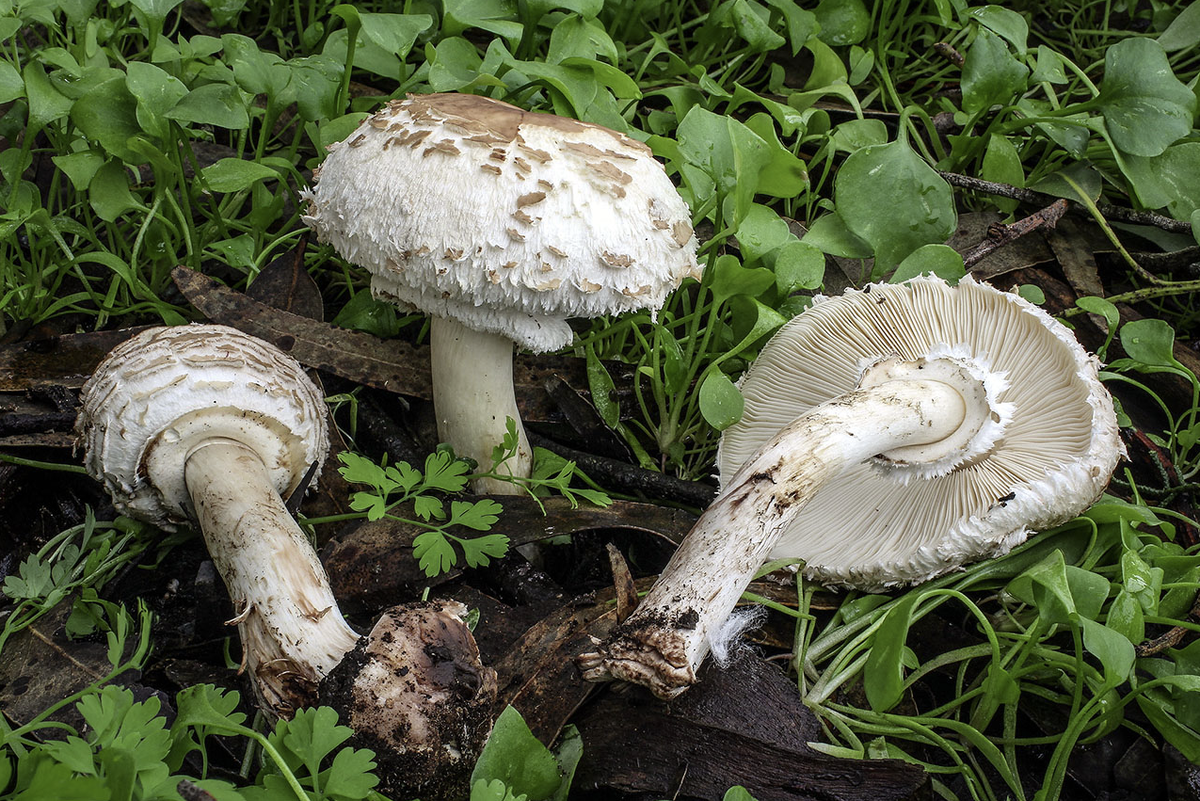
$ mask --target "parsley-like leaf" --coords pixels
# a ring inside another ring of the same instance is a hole
[[[492,534],[469,539],[455,538],[462,548],[466,562],[471,567],[487,566],[492,558],[501,558],[507,553],[509,541],[506,536],[499,534]]]
[[[350,507],[357,511],[365,511],[368,520],[377,520],[383,517],[387,509],[387,504],[385,498],[378,495],[374,495],[366,492],[356,492],[351,498]]]
[[[491,499],[484,499],[473,503],[461,501],[452,501],[448,525],[459,525],[479,531],[489,530],[497,521],[499,515],[504,509],[499,503]]]
[[[367,749],[343,748],[336,753],[329,768],[321,774],[320,783],[328,797],[341,800],[354,801],[367,798],[379,780],[372,772],[376,765],[373,752]]]
[[[407,493],[411,491],[422,481],[422,474],[406,462],[401,462],[396,465],[386,468],[386,472],[389,478],[395,481],[400,489]]]
[[[457,557],[452,546],[443,533],[439,531],[428,531],[419,535],[414,539],[413,550],[414,555],[418,560],[419,566],[424,573],[431,578],[449,570],[455,565]]]
[[[380,465],[359,455],[348,452],[340,452],[337,457],[344,465],[338,469],[340,474],[349,482],[369,485],[377,489],[380,495],[385,495],[394,490],[400,484],[388,476],[384,468]]]
[[[439,498],[432,496],[421,495],[414,499],[414,511],[422,520],[441,519],[445,517],[444,506]]]
[[[452,453],[444,450],[439,450],[428,455],[425,466],[424,488],[449,492],[459,492],[465,489],[468,480],[469,466],[464,462],[455,458]]]
[[[17,576],[10,575],[6,577],[3,587],[4,594],[13,600],[34,599],[42,598],[53,585],[51,567],[40,560],[35,553],[22,561],[18,567]]]

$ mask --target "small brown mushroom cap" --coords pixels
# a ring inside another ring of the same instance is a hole
[[[504,335],[537,352],[569,345],[572,333],[564,320],[661,306],[666,294],[687,277],[700,277],[689,211],[661,166],[644,144],[608,128],[547,114],[531,113],[503,102],[468,94],[430,94],[390,102],[332,150],[319,172],[304,221],[348,260],[371,270],[373,293],[481,331]]]
[[[783,534],[769,558],[803,558],[807,575],[824,583],[873,590],[925,580],[979,559],[1003,554],[1026,539],[1030,530],[1053,526],[1075,516],[1101,495],[1122,452],[1111,396],[1098,380],[1099,362],[1083,349],[1070,331],[1032,303],[967,278],[953,288],[938,278],[923,277],[901,284],[876,284],[819,302],[778,331],[740,382],[746,405],[743,418],[723,434],[717,463],[725,481],[763,444],[799,415],[858,386],[871,367],[892,356],[906,362],[950,360],[977,376],[987,393],[990,419],[967,447],[948,462],[919,466],[878,458],[851,467],[824,486]]]
[[[243,443],[259,454],[278,493],[285,498],[297,487],[312,464],[320,464],[329,446],[323,398],[296,360],[267,343],[228,327],[211,324],[148,329],[114,348],[83,387],[76,427],[89,473],[104,484],[119,512],[171,531],[189,519],[190,499],[184,479],[184,466],[191,448],[205,439],[224,437]]]

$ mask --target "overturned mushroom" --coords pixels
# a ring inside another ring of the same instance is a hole
[[[753,573],[769,558],[803,559],[805,575],[824,584],[874,591],[931,578],[974,560],[1004,554],[1035,529],[1054,525],[1078,514],[1101,494],[1122,451],[1110,396],[1097,379],[1098,364],[1062,325],[1020,297],[965,279],[955,288],[929,276],[898,285],[878,284],[822,301],[783,327],[763,350],[740,384],[746,403],[742,420],[724,433],[718,458],[724,489],[695,526],[637,610],[597,651],[579,660],[588,679],[620,678],[644,684],[664,698],[686,690]]]
[[[77,425],[90,474],[105,485],[119,511],[170,531],[194,519],[200,526],[210,555],[233,600],[245,666],[262,710],[272,716],[290,718],[295,710],[318,701],[318,685],[359,644],[359,636],[342,617],[323,568],[310,542],[282,501],[299,487],[311,467],[321,465],[329,446],[323,398],[295,360],[265,342],[223,326],[196,325],[146,330],[112,350],[83,389]],[[482,722],[482,732],[443,731],[432,725],[419,731],[428,741],[409,736],[415,727],[381,723],[373,741],[426,758],[425,775],[462,773],[490,729],[486,712],[495,696],[494,675],[481,665],[470,632],[449,606],[428,637],[442,643],[438,658],[403,666],[389,663],[390,675],[407,674],[405,682],[382,680],[394,697],[392,716],[426,715],[423,697],[441,690],[440,663],[463,663],[476,672],[475,693],[458,692],[459,716]],[[382,619],[368,639],[397,639],[417,630],[424,614],[397,609]],[[439,722],[457,713],[448,705]],[[445,751],[446,742],[456,746],[457,755]]]
[[[530,113],[508,104],[475,95],[433,94],[392,101],[331,150],[319,173],[304,221],[345,258],[370,270],[374,295],[423,310],[431,316],[432,369],[439,435],[459,453],[489,466],[493,447],[502,441],[508,416],[517,421],[521,443],[511,473],[527,477],[533,455],[523,433],[513,392],[511,363],[513,342],[538,353],[569,345],[573,336],[566,320],[661,306],[666,294],[687,277],[699,277],[689,211],[647,146],[627,136],[599,126],[546,114]],[[507,482],[482,481],[476,491],[513,493]]]

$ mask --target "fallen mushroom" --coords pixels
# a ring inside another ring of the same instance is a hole
[[[299,488],[311,466],[320,466],[329,447],[323,396],[296,361],[273,346],[228,327],[208,325],[148,329],[113,349],[83,388],[77,427],[89,473],[105,485],[118,511],[168,530],[197,521],[210,555],[233,600],[245,667],[262,710],[272,717],[290,718],[296,709],[317,703],[319,684],[360,645],[360,636],[344,621],[312,544],[286,509],[283,499]],[[387,712],[356,734],[386,746],[379,759],[404,751],[407,760],[425,760],[419,776],[437,776],[442,784],[468,769],[490,729],[489,711],[495,695],[494,672],[480,665],[478,652],[456,604],[431,617],[428,603],[418,609],[397,609],[384,616],[363,643],[400,640],[430,624],[421,645],[440,644],[440,652],[411,664],[356,658],[355,667],[369,672],[394,699]],[[472,693],[460,679],[453,684],[454,700],[420,728],[408,719],[428,717],[427,696],[442,692],[446,664],[457,666],[448,677],[473,671]],[[461,721],[470,719],[476,728],[466,732]]]
[[[1006,553],[1033,530],[1054,525],[1078,514],[1100,496],[1122,451],[1111,399],[1097,378],[1098,364],[1060,323],[1018,296],[964,278],[956,288],[930,276],[897,285],[877,284],[820,302],[784,326],[766,345],[740,384],[746,405],[742,420],[723,434],[718,461],[724,490],[699,520],[635,613],[579,665],[590,680],[617,678],[644,684],[669,699],[688,688],[754,572],[769,559],[802,559],[804,575],[823,584],[873,591],[929,579],[975,560]]]
[[[458,452],[488,467],[494,447],[504,439],[507,417],[517,422],[520,441],[517,455],[506,467],[514,476],[529,476],[532,452],[524,435],[512,388],[513,342],[537,353],[564,347],[573,339],[567,318],[597,316],[660,306],[667,293],[687,277],[700,277],[689,211],[647,146],[608,128],[547,114],[531,113],[505,103],[468,94],[429,94],[392,101],[331,150],[306,197],[309,211],[302,219],[345,258],[370,270],[374,295],[429,313],[434,402],[440,436]],[[479,480],[476,492],[516,493],[508,481]]]

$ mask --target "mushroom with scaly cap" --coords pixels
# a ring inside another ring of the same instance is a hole
[[[329,446],[323,397],[296,361],[273,346],[231,328],[211,324],[147,329],[118,346],[104,359],[83,389],[77,426],[89,473],[105,485],[118,511],[168,530],[195,520],[233,602],[247,670],[261,709],[271,717],[286,717],[326,696],[358,725],[356,736],[378,749],[381,766],[403,753],[405,770],[390,771],[393,793],[445,798],[438,789],[465,789],[466,777],[489,732],[496,687],[494,672],[482,666],[460,604],[423,604],[389,610],[361,640],[340,613],[326,573],[308,539],[287,510],[283,499],[298,489],[311,466],[322,464]],[[367,685],[375,695],[338,693],[339,688]],[[386,710],[364,708],[386,694]],[[321,686],[336,669],[335,687]],[[390,651],[376,648],[380,642],[393,644]]]
[[[587,677],[596,680],[613,677],[645,684],[663,698],[686,690],[754,572],[769,559],[801,559],[805,575],[824,584],[874,591],[929,579],[972,561],[1005,553],[1036,530],[1073,518],[1101,495],[1122,452],[1111,398],[1098,379],[1098,363],[1062,324],[1019,297],[964,278],[956,287],[927,276],[898,285],[877,284],[820,302],[782,327],[762,351],[740,384],[746,403],[742,419],[723,434],[718,461],[724,489],[694,527],[634,614],[596,651],[579,659]]]
[[[434,397],[440,436],[462,454],[486,466],[505,433],[506,417],[517,421],[520,443],[512,474],[528,477],[532,453],[521,426],[512,386],[511,363],[513,342],[538,353],[563,347],[573,338],[567,318],[598,316],[661,306],[666,294],[686,278],[700,275],[689,211],[660,164],[643,143],[608,128],[548,114],[531,113],[502,102],[467,94],[430,94],[390,102],[332,150],[316,174],[304,221],[348,260],[371,271],[373,294],[429,313]],[[515,491],[505,482],[483,480],[475,490],[502,493]]]

